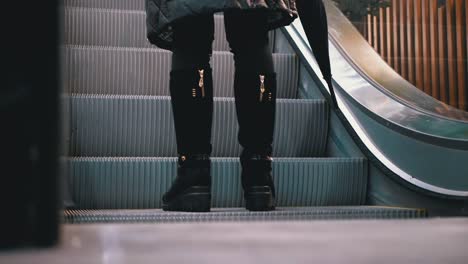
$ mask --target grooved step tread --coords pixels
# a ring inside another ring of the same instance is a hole
[[[211,222],[232,221],[236,222],[247,221],[296,221],[319,220],[336,220],[340,219],[344,220],[355,219],[396,219],[423,218],[427,217],[427,212],[422,209],[400,208],[365,206],[354,206],[352,207],[299,207],[277,208],[277,210],[270,212],[249,212],[241,208],[231,208],[215,209],[208,213],[165,212],[160,210],[66,210],[64,213],[64,219],[66,223],[74,224],[89,223],[163,223],[186,222]]]
[[[64,44],[70,44],[81,45],[104,46],[127,47],[135,47],[156,48],[156,46],[151,45],[147,39],[146,34],[146,15],[145,11],[105,9],[95,8],[65,7],[64,22]],[[214,15],[215,27],[215,38],[213,44],[213,50],[226,51],[230,50],[226,37],[224,25],[224,19],[222,15]],[[274,46],[275,31],[270,31],[269,35],[272,51],[274,50]]]
[[[176,158],[78,158],[69,159],[69,174],[71,178],[74,199],[79,208],[93,209],[140,208],[161,208],[161,195],[168,189],[175,177],[177,170]],[[360,205],[365,202],[367,183],[367,160],[362,158],[273,158],[273,175],[277,192],[277,206],[316,206],[339,205]],[[240,166],[238,158],[212,158],[212,207],[241,207],[243,203],[242,191],[240,181]]]
[[[64,56],[64,84],[67,91],[72,93],[127,95],[169,95],[169,80],[172,61],[171,59],[172,53],[168,51],[143,48],[122,48],[66,45],[62,48]],[[277,74],[277,98],[296,98],[297,94],[299,67],[299,58],[294,54],[273,54],[275,70]],[[235,70],[233,56],[230,52],[214,52],[212,58],[214,96],[220,97],[233,97],[234,75]]]
[[[175,137],[170,97],[148,96],[112,96],[90,95],[74,95],[69,98],[70,108],[71,135],[70,142],[70,156],[119,156],[172,157],[177,156]],[[329,110],[328,106],[324,100],[277,99],[273,156],[279,157],[319,157],[325,155],[327,138]],[[214,157],[238,157],[241,149],[237,141],[237,134],[238,126],[235,109],[234,98],[214,98],[214,108],[212,140]]]

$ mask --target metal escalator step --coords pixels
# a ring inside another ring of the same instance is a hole
[[[145,10],[145,0],[63,0],[64,6],[69,7],[75,7],[98,8],[115,9],[126,10]]]
[[[320,220],[339,220],[362,219],[404,219],[423,218],[427,217],[427,212],[423,209],[400,208],[365,206],[348,206],[346,207],[311,207],[279,208],[275,211],[269,212],[248,212],[241,208],[236,208],[216,209],[209,213],[165,212],[161,210],[65,210],[64,215],[64,219],[65,223],[74,224],[99,223],[166,223],[201,222],[212,222],[233,221],[237,222],[246,221],[297,221]]]
[[[135,48],[84,47],[80,46],[65,46],[63,51],[64,57],[64,77],[66,90],[72,93],[128,95],[169,95],[169,75],[171,67],[171,52],[162,50]],[[273,58],[277,74],[278,90],[278,98],[296,98],[298,83],[299,61],[297,56],[292,54],[274,54]],[[213,52],[212,63],[214,83],[214,96],[219,97],[233,97],[234,71],[233,55],[229,52]]]
[[[86,8],[66,7],[64,17],[64,44],[80,45],[103,46],[126,47],[156,48],[156,46],[151,45],[146,38],[146,15],[144,11],[134,11],[92,8]],[[225,36],[224,20],[222,15],[215,15],[215,39],[213,45],[213,50],[220,51],[229,51],[229,46]],[[270,31],[270,42],[273,50],[275,31]]]
[[[177,156],[170,97],[146,96],[114,96],[92,95],[75,95],[70,97],[71,128],[70,151],[70,156],[125,156],[148,157],[172,157]],[[274,157],[324,157],[327,139],[329,110],[325,100],[305,100],[279,99],[277,101],[274,143]],[[215,98],[213,124],[213,157],[238,157],[241,149],[237,142],[237,125],[234,100],[230,98]]]
[[[146,30],[145,13],[141,11],[111,10],[109,9],[83,8],[70,8],[66,7],[64,14],[64,44],[86,45],[107,46],[136,47],[157,48],[148,42],[146,35]]]
[[[161,208],[161,195],[168,189],[176,174],[176,158],[105,158],[70,158],[69,163],[69,173],[73,190],[74,201],[80,209],[128,209]],[[367,161],[362,158],[275,158],[273,164],[273,172],[277,194],[278,206],[318,206],[341,205],[360,205],[365,202],[367,183]],[[212,158],[212,165],[212,207],[242,207],[243,201],[240,180],[240,167],[238,158]]]

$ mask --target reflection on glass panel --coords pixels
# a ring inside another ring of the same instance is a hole
[[[454,107],[464,110],[468,110],[468,34],[467,30],[468,18],[468,0],[333,0],[370,44],[390,66],[404,78],[429,95]]]

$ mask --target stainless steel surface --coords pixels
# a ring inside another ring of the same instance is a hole
[[[334,78],[339,87],[368,110],[392,124],[424,137],[432,137],[434,142],[455,141],[464,149],[468,149],[468,113],[449,106],[427,95],[406,81],[384,62],[380,57],[365,41],[360,34],[340,11],[329,1],[325,1],[330,23],[330,53],[333,63],[332,70]]]
[[[468,112],[464,112],[446,105],[427,95],[413,86],[392,70],[365,41],[360,34],[347,19],[331,1],[326,0],[325,3],[329,17],[330,43],[330,54],[332,65],[332,72],[336,90],[343,91],[350,96],[369,112],[386,121],[391,126],[419,136],[436,144],[443,144],[450,141],[459,148],[468,149]],[[313,56],[311,52],[304,32],[300,20],[296,20],[291,26],[286,28],[287,35],[297,35],[293,38],[294,42],[305,56]],[[313,58],[306,58],[306,61],[311,63],[315,72],[320,73]],[[384,78],[387,82],[381,82]]]
[[[334,3],[330,0],[325,0],[324,3],[326,5],[329,24],[330,39],[339,50],[346,55],[346,59],[353,64],[354,68],[363,73],[363,76],[368,76],[367,80],[375,87],[395,99],[400,101],[410,107],[431,115],[435,115],[441,118],[456,120],[466,123],[468,122],[468,112],[463,111],[450,106],[426,94],[407,81],[391,68],[367,42]]]
[[[466,263],[468,259],[468,219],[433,219],[423,220],[376,221],[372,220],[258,223],[213,223],[191,224],[79,225],[63,225],[62,243],[58,248],[47,250],[22,250],[0,253],[0,263],[45,263],[49,264],[60,263],[114,264],[125,263],[135,264],[140,263],[260,263],[360,263],[364,264],[407,263],[441,264]]]
[[[401,86],[402,82],[406,82],[387,65],[378,56],[335,6],[329,0],[325,1],[329,18],[330,35],[329,42],[333,76],[339,107],[359,137],[371,153],[391,171],[406,181],[421,188],[435,193],[452,196],[468,197],[468,192],[464,189],[447,188],[429,183],[424,179],[425,175],[414,175],[408,172],[393,161],[379,146],[369,134],[365,127],[351,110],[351,104],[356,105],[369,116],[393,131],[425,143],[429,146],[433,145],[465,153],[468,149],[468,122],[465,113],[453,108],[449,109],[436,100],[426,95],[413,86]],[[319,68],[315,61],[300,21],[296,20],[291,26],[286,27],[284,31],[301,57],[308,65],[312,71],[321,76]],[[374,70],[368,72],[364,71],[352,60],[357,59]],[[440,107],[445,107],[443,111],[432,111],[429,105]],[[464,171],[452,172],[452,177],[458,177]],[[347,53],[343,51],[351,47],[355,53]],[[322,79],[323,89],[328,90],[324,81]],[[380,84],[374,78],[378,80],[384,80],[388,81]],[[398,92],[392,92],[393,88],[398,88]],[[401,98],[406,92],[408,96]]]
[[[74,95],[70,97],[71,107],[71,115],[70,119],[72,132],[70,144],[70,155],[75,156],[148,157],[177,157],[176,145],[170,97],[158,96],[125,96],[103,95]],[[324,100],[277,99],[276,112],[273,157],[320,157],[324,156],[327,135],[329,110]],[[238,124],[236,117],[234,98],[215,98],[214,102],[212,142],[213,146],[212,157],[238,157],[242,151],[237,139]]]

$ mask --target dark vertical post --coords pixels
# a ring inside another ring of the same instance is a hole
[[[400,24],[399,1],[395,0],[392,0],[392,13],[393,35],[393,47],[394,65],[395,71],[402,75],[402,72],[400,66],[401,61],[400,50],[399,33],[400,27],[399,22]]]
[[[386,17],[386,34],[387,60],[389,65],[393,68],[395,68],[394,64],[394,60],[393,47],[392,48],[393,43],[392,18],[392,12],[391,7],[387,7],[386,9],[385,7]]]
[[[423,82],[424,90],[429,95],[433,96],[431,81],[431,42],[430,19],[431,15],[430,10],[430,4],[431,4],[429,0],[423,0],[422,3],[422,28],[421,26],[422,32],[422,47],[423,51],[422,60]]]
[[[407,11],[406,15],[407,19],[406,21],[407,33],[407,51],[408,71],[408,76],[407,80],[413,84],[416,85],[415,71],[415,35],[414,4],[414,0],[408,0],[407,3]]]
[[[466,5],[465,0],[457,0],[455,4],[455,12],[456,44],[456,49],[457,53],[456,58],[457,68],[458,100],[458,105],[460,109],[464,110],[468,110],[467,105],[467,94],[466,88],[468,75],[467,74],[466,62],[465,60],[468,52],[466,48],[467,43],[465,43],[466,39],[465,34],[466,26],[464,16],[464,5]]]
[[[448,43],[447,38],[447,31],[446,8],[447,7],[443,6],[438,9],[438,22],[439,20],[438,28],[439,42],[438,40],[439,47],[439,51],[438,56],[440,64],[439,63],[440,69],[439,73],[440,79],[440,91],[439,89],[440,96],[440,100],[447,104],[451,103],[449,101],[448,69],[448,58],[447,47]]]
[[[449,92],[449,104],[455,107],[458,107],[457,77],[456,49],[456,38],[455,15],[455,0],[446,0],[446,8],[447,16],[446,14],[447,24],[447,35],[448,57],[448,70]]]
[[[387,49],[387,42],[386,21],[386,15],[385,8],[381,7],[379,9],[378,22],[379,28],[378,26],[379,36],[379,51],[381,58],[387,62],[388,62]]]
[[[431,62],[431,73],[430,71],[431,84],[432,96],[441,101],[439,90],[439,65],[441,64],[439,56],[439,38],[438,23],[440,23],[439,19],[438,8],[438,0],[431,0],[429,5],[430,13],[430,39],[429,44],[430,42],[431,56],[430,60]]]
[[[407,35],[407,16],[406,1],[402,0],[400,0],[399,8],[400,12],[400,23],[399,27],[400,31],[400,53],[401,69],[401,73],[400,73],[403,77],[404,78],[408,80],[408,56]]]
[[[58,16],[58,0],[46,1],[7,1],[3,7],[4,12],[0,19],[3,25],[2,36],[2,75],[0,93],[0,198],[0,206],[2,213],[0,224],[0,248],[31,246],[49,246],[55,244],[58,238],[59,214],[58,181],[59,115]]]
[[[414,4],[414,50],[414,69],[415,83],[417,87],[421,90],[426,91],[424,86],[423,65],[423,42],[422,19],[422,5],[421,0],[416,0]]]

